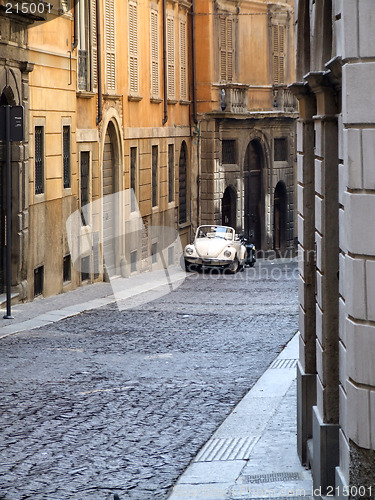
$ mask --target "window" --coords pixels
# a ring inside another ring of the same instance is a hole
[[[137,148],[135,147],[131,147],[130,150],[130,181],[131,193],[130,192],[131,199],[131,212],[134,212],[136,209],[136,194],[137,172]]]
[[[227,15],[219,18],[219,42],[220,64],[220,80],[224,82],[231,82],[233,79],[233,63],[234,55],[233,32],[233,20],[231,16]]]
[[[90,257],[89,255],[82,258],[81,259],[81,282],[86,281],[90,279]]]
[[[70,143],[70,126],[63,126],[63,180],[64,188],[71,188],[70,179],[71,174]]]
[[[170,266],[174,264],[174,247],[172,246],[170,247],[168,247],[168,266]]]
[[[175,177],[174,166],[174,146],[175,145],[172,144],[168,145],[168,202],[173,202],[174,200],[174,186],[175,182],[174,181]]]
[[[187,62],[186,39],[186,20],[180,20],[180,100],[187,100]]]
[[[287,139],[285,138],[275,138],[274,141],[274,161],[288,161],[288,156]]]
[[[283,84],[285,81],[285,69],[284,65],[285,53],[285,26],[276,24],[272,26],[272,41],[273,53],[272,57],[273,65],[273,85]]]
[[[88,225],[87,214],[87,208],[85,211],[84,208],[89,202],[89,163],[90,159],[89,157],[90,153],[84,150],[81,154],[80,170],[81,178],[81,215],[82,225]]]
[[[35,166],[35,194],[40,194],[44,192],[44,126],[35,126],[35,154],[34,158]]]
[[[222,140],[222,164],[236,164],[236,141],[234,140]]]
[[[78,56],[78,89],[82,91],[90,91],[90,60],[89,56],[90,44],[90,19],[89,0],[80,0],[78,14],[79,19]]]
[[[159,96],[159,45],[158,18],[158,10],[151,9],[150,29],[151,37],[151,94],[154,98]]]
[[[44,280],[44,266],[37,267],[39,268],[34,269],[34,297],[36,297],[43,294]]]
[[[114,91],[116,90],[116,56],[115,58],[116,50],[115,23],[115,15],[114,0],[105,0],[104,15],[105,13],[105,59],[106,81],[106,86],[107,92]]]
[[[174,20],[172,17],[168,17],[167,20],[167,88],[168,98],[173,99],[175,98],[175,45],[174,24]]]
[[[70,282],[71,280],[71,257],[72,256],[68,255],[63,258],[63,282]]]
[[[179,161],[179,223],[182,224],[187,222],[187,160],[186,145],[183,141],[181,148],[180,156]]]
[[[153,207],[157,206],[158,202],[158,146],[152,146],[152,207]]]
[[[137,4],[133,2],[129,2],[129,13],[128,20],[129,24],[128,28],[129,40],[129,89],[130,93],[138,93],[139,89],[138,66],[138,40],[137,17]]]

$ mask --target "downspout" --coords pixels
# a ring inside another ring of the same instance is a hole
[[[163,0],[163,82],[164,80],[163,99],[164,112],[163,116],[162,124],[163,126],[168,120],[168,113],[167,92],[167,83],[168,85],[167,78],[167,34],[166,25],[167,21],[166,10],[166,1],[168,0]]]
[[[97,44],[97,75],[98,97],[98,113],[96,122],[97,126],[102,120],[103,113],[102,92],[102,72],[101,41],[101,34],[100,11],[100,0],[95,0],[96,4],[96,22]]]
[[[193,100],[193,120],[196,125],[198,123],[197,116],[197,107],[196,84],[196,56],[195,33],[195,4],[194,0],[192,0],[191,11],[191,16],[192,20],[191,24],[192,28],[192,82],[193,90],[192,88]]]
[[[78,8],[79,0],[75,0],[74,7],[74,36],[73,41],[71,47],[71,51],[69,52],[72,52],[77,48],[78,44],[78,21],[79,23]]]

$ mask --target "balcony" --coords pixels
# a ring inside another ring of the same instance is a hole
[[[298,105],[297,100],[290,90],[285,86],[273,86],[273,106],[274,110],[286,112],[298,112]]]
[[[248,85],[231,83],[219,85],[219,97],[218,102],[219,106],[219,110],[225,113],[243,114],[247,112],[247,97]]]

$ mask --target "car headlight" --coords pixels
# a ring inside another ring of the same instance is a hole
[[[187,247],[185,251],[187,255],[192,255],[193,253],[193,249],[191,247]]]
[[[231,257],[232,254],[231,251],[227,250],[224,251],[224,256],[228,258]]]

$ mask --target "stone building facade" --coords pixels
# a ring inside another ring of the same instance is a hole
[[[195,3],[195,17],[196,39],[208,41],[204,49],[197,53],[197,109],[196,132],[200,147],[198,170],[199,194],[199,220],[203,223],[224,223],[243,231],[251,236],[257,248],[262,250],[293,251],[295,230],[294,205],[295,175],[295,129],[297,114],[297,102],[287,87],[294,79],[294,14],[292,2],[280,1],[270,3],[265,1],[251,2],[218,1],[214,2],[200,0]]]
[[[315,488],[322,488],[323,495],[333,491],[337,498],[374,498],[375,470],[375,370],[373,361],[375,350],[375,314],[374,269],[375,249],[373,216],[375,209],[374,144],[375,105],[374,78],[375,36],[372,23],[375,15],[375,3],[370,0],[298,0],[296,4],[297,20],[297,80],[292,89],[299,101],[300,117],[297,128],[298,198],[298,241],[300,260],[299,296],[300,308],[300,356],[298,368],[298,452],[302,463],[311,465]]]

